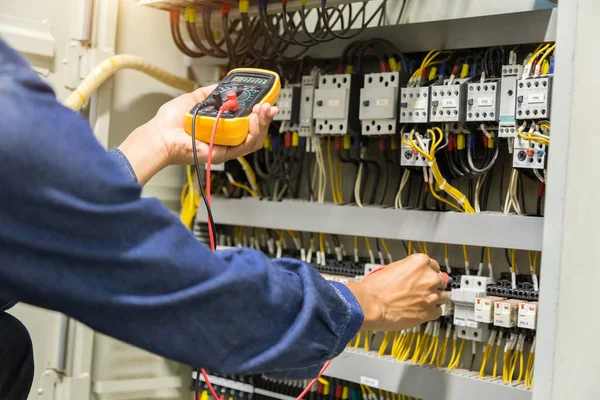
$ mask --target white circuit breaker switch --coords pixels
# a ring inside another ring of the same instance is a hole
[[[461,278],[461,286],[459,290],[463,291],[462,296],[462,301],[474,305],[477,298],[484,297],[486,296],[486,291],[487,285],[493,283],[493,279],[489,277],[482,276],[466,275],[462,275]]]
[[[528,329],[535,330],[537,325],[538,302],[522,302],[518,304],[518,327]]]
[[[517,300],[509,299],[507,300],[502,300],[494,303],[494,325],[499,327],[510,328],[517,326],[518,317],[517,312],[519,301]]]
[[[358,129],[358,101],[359,87],[355,80],[351,74],[336,74],[334,75],[321,75],[319,78],[319,87],[315,90],[313,106],[313,116],[315,120],[315,133],[325,135],[344,135],[349,134]]]
[[[513,168],[544,169],[546,164],[547,149],[545,145],[521,138],[522,137],[517,137],[514,142],[513,159]]]
[[[400,101],[400,123],[425,123],[429,122],[429,104],[430,96],[429,98],[430,88],[428,87],[416,87],[412,88],[401,88]]]
[[[523,65],[503,65],[502,72],[500,98],[499,121],[499,138],[514,138],[517,136],[516,127],[516,116],[517,82],[523,71]]]
[[[475,321],[488,324],[493,323],[494,319],[494,302],[505,300],[503,298],[490,296],[489,297],[477,298],[474,309],[474,317]]]
[[[404,84],[401,80],[401,76],[399,72],[370,73],[364,76],[364,85],[360,93],[359,119],[361,120],[362,135],[374,135],[395,134],[397,131],[397,114],[398,108],[397,104],[399,88],[400,84]]]
[[[401,146],[401,153],[400,162],[401,166],[426,167],[428,163],[427,159],[415,149],[402,143]],[[425,146],[426,153],[428,153],[431,141],[431,139],[422,139]],[[409,142],[410,134],[409,132],[404,132],[402,136],[405,142]]]
[[[552,79],[549,75],[543,77],[524,79],[519,80],[517,86],[517,94],[516,113],[517,119],[548,119],[550,115],[551,87]]]
[[[311,136],[314,132],[313,108],[315,88],[316,84],[315,80],[319,78],[312,75],[306,75],[302,77],[302,81],[300,95],[299,128],[299,135],[304,137]]]
[[[463,122],[465,117],[466,95],[466,82],[470,79],[455,79],[452,85],[447,85],[448,79],[441,85],[434,85],[430,87],[431,96],[430,105],[430,111],[429,115],[430,122],[448,123],[455,122]]]
[[[487,81],[483,83],[468,83],[466,114],[466,122],[493,122],[498,121],[499,95],[500,89],[499,91],[500,81]]]

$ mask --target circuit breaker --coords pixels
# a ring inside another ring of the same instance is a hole
[[[547,149],[545,145],[536,143],[532,141],[517,137],[514,142],[513,159],[513,168],[544,169],[546,164]]]
[[[500,81],[485,81],[487,82],[468,83],[467,98],[466,121],[469,122],[493,122],[498,121],[499,95],[500,91],[499,89]]]
[[[516,110],[517,119],[548,119],[550,115],[551,87],[552,78],[549,76],[524,79],[519,80],[517,86],[517,97]]]
[[[455,122],[463,122],[465,118],[466,96],[465,97],[466,88],[465,81],[468,79],[455,79],[451,85],[447,85],[448,80],[442,85],[433,85],[430,90],[431,94],[430,109],[430,122],[448,123]]]
[[[277,121],[289,121],[291,124],[298,123],[300,108],[300,86],[297,85],[284,88],[280,90],[280,95],[275,105],[279,108],[279,112],[273,119]]]
[[[516,114],[517,82],[523,71],[523,65],[505,65],[502,69],[501,89],[500,94],[499,125],[499,138],[515,138],[517,134],[516,130],[517,126],[516,121]]]
[[[402,142],[401,147],[401,151],[400,162],[401,166],[411,167],[425,167],[429,164],[426,158],[416,150]],[[405,132],[401,134],[404,142],[409,142],[410,134],[409,132]],[[422,139],[426,149],[427,153],[429,150],[431,139]]]
[[[430,87],[417,87],[405,88],[407,87],[401,89],[400,98],[400,123],[427,123],[429,120],[429,113]]]
[[[314,133],[313,114],[313,108],[316,80],[319,76],[311,75],[306,75],[302,77],[302,81],[300,95],[299,128],[299,132],[300,136],[310,136]]]
[[[398,72],[387,72],[381,73],[366,74],[364,77],[364,85],[360,93],[359,119],[361,120],[361,131],[363,135],[374,135],[395,134],[397,131],[397,104],[399,87],[402,83],[400,81],[401,74]]]
[[[315,133],[327,135],[344,135],[352,133],[356,133],[358,126],[358,113],[359,87],[358,83],[351,74],[337,74],[333,75],[323,75],[319,77],[319,87],[315,90],[314,99],[313,116],[315,120]]]
[[[486,291],[487,285],[493,283],[493,279],[489,277],[466,275],[461,276],[460,287],[453,288],[451,296],[452,300],[455,304],[454,317],[454,325],[456,325],[458,330],[458,338],[465,339],[481,342],[486,341],[489,335],[489,328],[487,324],[481,323],[476,320],[475,315],[476,304],[478,299],[486,296]]]

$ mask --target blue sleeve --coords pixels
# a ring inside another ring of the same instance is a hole
[[[325,361],[340,353],[362,324],[363,314],[355,298],[345,286],[325,281],[310,265],[291,259],[271,260],[258,251],[247,249],[212,252],[202,244],[156,199],[140,197],[141,188],[96,140],[85,120],[59,104],[52,92],[11,49],[0,40],[0,298],[10,301],[20,301],[65,313],[103,333],[177,361],[223,373],[272,373],[304,378],[314,374]]]

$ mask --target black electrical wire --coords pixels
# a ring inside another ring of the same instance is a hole
[[[195,125],[196,119],[201,108],[205,107],[209,102],[204,102],[197,105],[194,111],[192,120],[191,125],[191,133],[192,147],[195,166],[196,170],[196,174],[202,199],[205,205],[209,222],[209,229],[211,229],[214,240],[217,240],[217,235],[216,228],[210,205],[208,203],[205,192],[200,175],[200,166],[197,155],[196,142],[195,129]],[[207,184],[211,184],[208,181]]]
[[[402,17],[404,13],[408,0],[404,0],[402,4],[401,8],[396,21],[396,25],[399,25]]]
[[[365,12],[364,6],[362,9],[363,21],[362,27],[356,32],[349,35],[344,35],[351,28],[350,24],[344,33],[340,34],[336,33],[330,24],[328,15],[326,11],[326,0],[322,0],[321,11],[321,15],[323,22],[328,32],[337,38],[346,40],[351,39],[357,36],[362,33],[373,19],[379,12],[383,12],[384,6],[387,2],[387,0],[384,0],[377,10],[375,10],[370,19],[366,22],[364,22]]]
[[[228,25],[229,13],[224,13],[222,17],[223,35],[224,33],[226,44],[227,50],[230,62],[234,65],[237,65],[236,50],[233,43],[232,39],[228,32],[229,30]]]

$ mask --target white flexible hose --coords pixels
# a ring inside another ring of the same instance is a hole
[[[168,85],[189,93],[199,87],[192,81],[167,72],[167,71],[152,64],[140,57],[132,55],[116,55],[105,60],[93,69],[83,81],[63,103],[67,107],[75,111],[80,110],[98,88],[116,72],[123,69],[133,69],[144,73]]]

